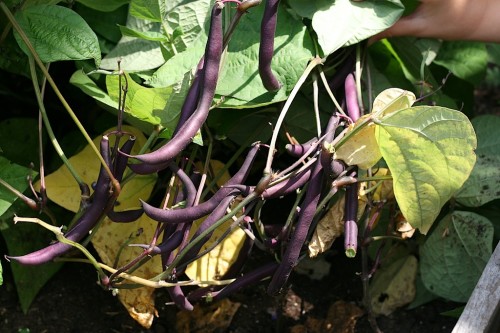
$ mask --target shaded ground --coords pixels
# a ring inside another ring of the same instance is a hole
[[[96,283],[96,275],[91,266],[78,264],[66,264],[60,272],[44,287],[26,315],[21,311],[7,263],[3,262],[5,277],[4,285],[0,287],[0,326],[2,332],[17,332],[21,329],[27,329],[33,333],[114,332],[150,332],[154,333],[175,332],[177,311],[174,306],[166,305],[168,298],[164,290],[157,293],[157,307],[159,315],[150,330],[143,329],[131,319],[117,299],[109,293],[102,290]],[[341,310],[358,304],[362,296],[360,280],[356,274],[359,263],[332,252],[326,256],[331,268],[328,276],[320,280],[311,280],[307,275],[292,274],[290,290],[277,297],[270,297],[265,294],[266,283],[232,296],[231,301],[241,303],[235,315],[228,326],[215,332],[253,333],[258,332],[324,332],[324,327],[319,326],[327,316],[328,308],[337,301],[341,300]],[[440,315],[440,313],[457,308],[458,304],[441,301],[435,301],[414,310],[400,310],[388,317],[383,316],[378,319],[379,326],[385,332],[451,332],[456,322],[455,318]],[[355,332],[372,332],[364,315],[357,322]]]

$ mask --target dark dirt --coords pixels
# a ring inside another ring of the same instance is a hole
[[[19,306],[8,263],[3,262],[5,283],[0,287],[0,331],[8,333],[28,329],[32,333],[120,332],[125,333],[133,332],[156,333],[175,332],[177,309],[171,305],[166,305],[169,300],[166,292],[161,290],[157,292],[156,306],[159,316],[155,320],[151,329],[144,329],[128,316],[126,311],[115,297],[100,288],[96,283],[96,274],[91,266],[67,263],[57,275],[47,283],[33,303],[27,314],[23,314]],[[307,275],[293,274],[289,289],[276,297],[270,297],[265,294],[266,282],[231,296],[231,301],[241,303],[229,326],[215,332],[253,333],[258,332],[324,332],[313,328],[315,323],[320,322],[327,317],[327,312],[331,305],[340,300],[351,306],[357,305],[361,308],[362,289],[359,278],[356,274],[360,266],[358,260],[347,259],[342,253],[331,252],[326,254],[326,259],[331,265],[329,275],[320,280],[311,280]],[[451,332],[457,319],[441,315],[440,313],[457,308],[459,304],[441,301],[435,301],[413,310],[401,309],[387,317],[382,315],[377,321],[383,332]],[[365,315],[357,320],[355,332],[372,332]]]

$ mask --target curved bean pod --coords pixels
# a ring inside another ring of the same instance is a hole
[[[305,241],[311,224],[313,220],[320,197],[322,184],[322,177],[323,175],[320,161],[316,161],[311,176],[306,194],[300,210],[299,217],[291,238],[278,268],[274,274],[267,290],[268,295],[274,295],[280,292],[287,280],[293,269],[297,264],[300,253]]]
[[[179,223],[191,220],[196,220],[208,214],[226,197],[237,190],[230,187],[233,185],[240,184],[245,181],[249,173],[251,167],[257,155],[257,153],[260,147],[260,144],[255,144],[250,150],[247,155],[244,162],[237,173],[226,183],[226,187],[221,188],[208,200],[196,206],[183,208],[184,209],[166,210],[154,207],[142,201],[143,208],[146,214],[153,219],[165,223]]]
[[[110,177],[102,165],[101,167],[94,191],[92,202],[82,216],[77,220],[75,224],[64,236],[71,241],[77,242],[84,238],[95,225],[99,221],[100,217],[104,214],[110,198]],[[6,258],[14,260],[23,265],[38,265],[46,263],[74,248],[72,246],[61,242],[56,242],[42,249],[22,256],[6,256]],[[105,161],[110,165],[109,146],[109,141],[107,137],[103,137],[100,147],[101,153]]]
[[[214,96],[218,78],[220,61],[222,53],[223,38],[222,23],[222,12],[223,4],[220,2],[216,2],[212,10],[210,27],[208,40],[206,44],[204,59],[204,68],[200,82],[202,89],[196,109],[186,122],[180,126],[175,136],[163,146],[154,152],[132,156],[145,164],[160,165],[172,159],[180,153],[193,139],[202,126],[206,119]]]
[[[271,66],[274,49],[274,42],[277,19],[279,0],[266,0],[265,8],[261,23],[261,32],[259,48],[259,74],[265,88],[270,91],[274,91],[280,89],[281,85],[272,72]]]

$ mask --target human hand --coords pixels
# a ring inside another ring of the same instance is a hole
[[[376,40],[388,37],[407,36],[436,38],[448,40],[472,40],[490,42],[500,42],[500,0],[495,0],[420,0],[420,3],[415,11],[411,14],[402,18],[391,27],[372,38]]]

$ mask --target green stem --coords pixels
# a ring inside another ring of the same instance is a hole
[[[26,45],[29,51],[32,56],[54,91],[54,92],[86,140],[93,150],[108,174],[112,180],[113,186],[116,190],[119,190],[120,186],[114,177],[110,169],[104,160],[96,146],[71,108],[61,93],[47,69],[41,60],[27,36],[15,19],[12,13],[2,0],[0,3],[0,7],[11,23],[13,27],[18,33],[20,37]]]
[[[305,70],[292,90],[281,112],[274,128],[271,140],[268,154],[265,168],[263,174],[272,174],[271,167],[272,163],[276,145],[278,135],[282,124],[291,104],[294,99],[300,88],[307,78],[312,70],[317,66],[321,64],[321,59],[317,58],[313,58],[306,68]]]
[[[53,226],[37,218],[18,217],[16,215],[14,218],[14,223],[21,222],[26,222],[35,223],[54,233],[58,241],[76,248],[82,252],[86,256],[90,262],[97,270],[100,278],[106,277],[106,275],[95,258],[92,255],[86,248],[77,242],[72,241],[66,238],[63,233],[59,227]]]
[[[86,185],[78,173],[69,160],[66,156],[55,135],[45,109],[44,104],[39,86],[34,60],[32,56],[28,56],[31,76],[37,101],[43,120],[47,133],[54,148],[62,161],[81,188]]]

